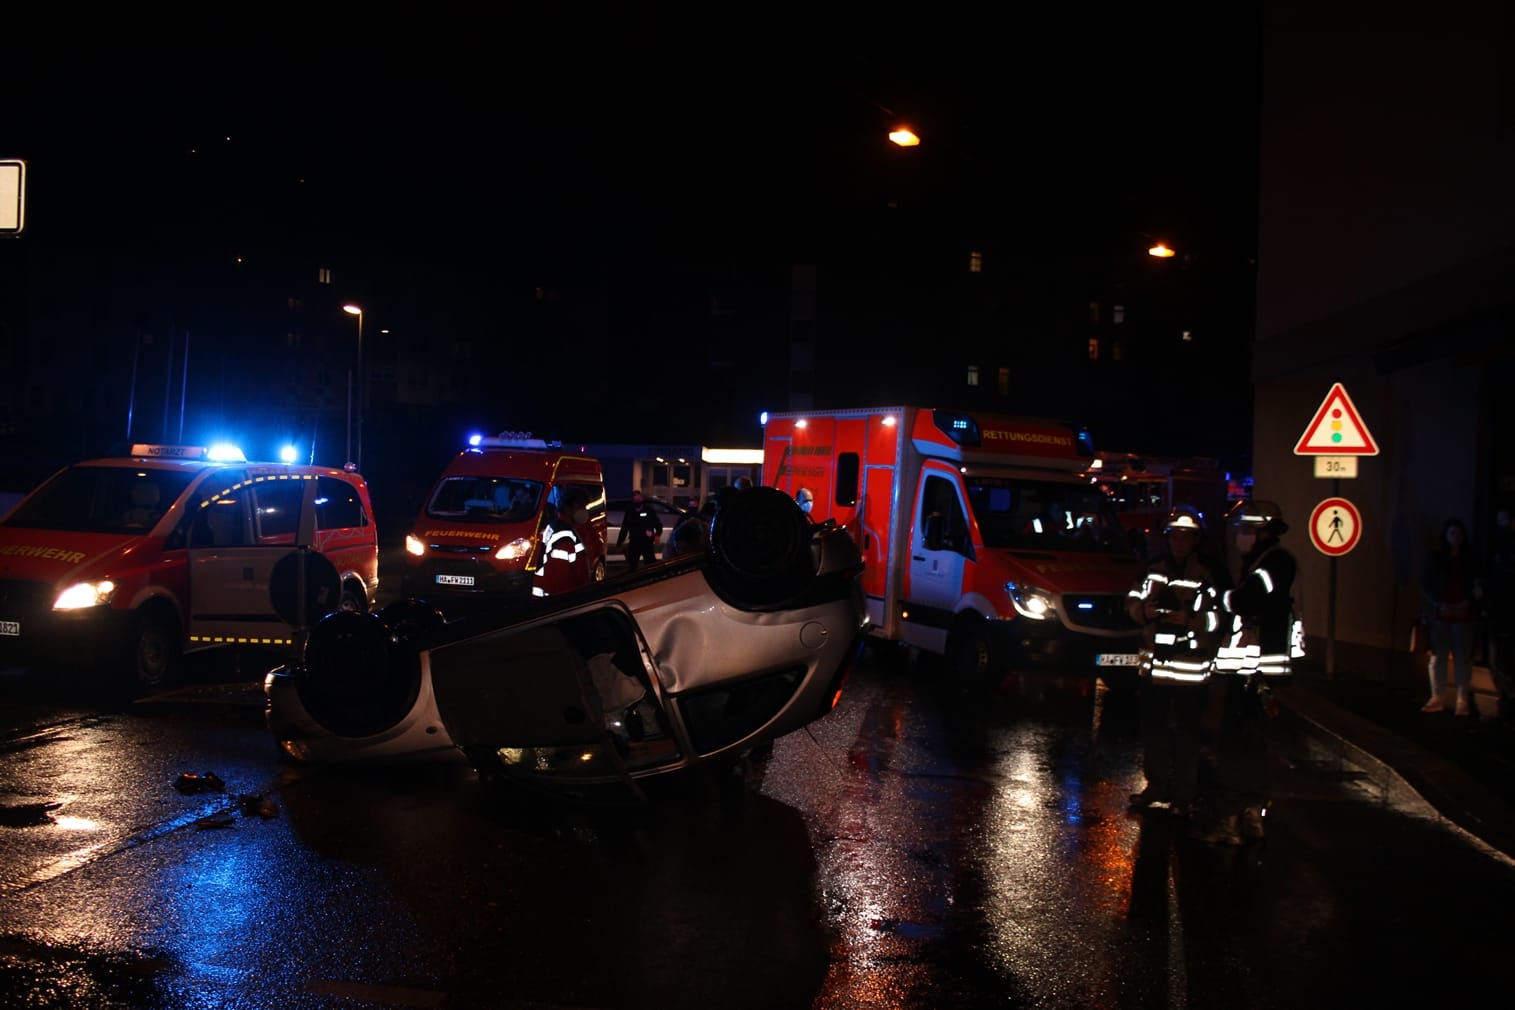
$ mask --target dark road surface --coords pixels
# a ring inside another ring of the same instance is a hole
[[[1133,702],[1077,682],[1014,677],[999,690],[967,696],[938,689],[928,669],[883,670],[865,661],[837,710],[730,777],[661,784],[646,805],[581,804],[483,787],[464,766],[336,772],[281,763],[263,726],[256,684],[234,679],[110,712],[55,704],[4,681],[0,691],[0,1005],[22,1007],[409,1007],[586,1008],[1301,1007],[1501,1000],[1515,879],[1511,861],[1411,803],[1390,803],[1349,766],[1317,760],[1281,721],[1274,727],[1275,797],[1267,841],[1232,850],[1196,844],[1169,815],[1128,813],[1125,797],[1139,785]],[[182,793],[173,786],[183,772],[219,775],[226,792]]]

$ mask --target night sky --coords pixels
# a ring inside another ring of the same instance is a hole
[[[34,26],[13,67],[0,134],[0,156],[29,158],[28,269],[34,279],[58,251],[93,246],[168,264],[177,249],[203,256],[300,242],[320,247],[375,313],[438,333],[504,325],[511,302],[541,283],[671,285],[691,271],[764,271],[834,257],[862,212],[905,191],[940,220],[1017,249],[1045,249],[1049,265],[1157,236],[1216,261],[1243,261],[1255,247],[1257,40],[1255,12],[1205,24],[1162,10],[995,16],[981,8],[931,9],[944,23],[920,26],[873,10],[870,24],[822,25],[809,8],[756,8],[741,11],[524,13],[505,4],[339,7],[250,6],[236,22],[191,6],[173,20],[153,14]],[[645,416],[682,386],[674,368],[637,371],[634,413]],[[585,425],[611,424],[626,411],[625,386],[601,385],[609,411]],[[883,136],[899,120],[918,130],[922,147],[900,152]],[[631,340],[668,341],[623,314],[612,321]],[[649,423],[643,437],[680,437]]]

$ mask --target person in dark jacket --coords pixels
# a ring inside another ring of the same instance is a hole
[[[716,514],[716,498],[711,496],[696,511],[692,511],[675,525],[666,544],[664,555],[665,559],[684,555],[702,553],[710,547],[710,526]]]
[[[1428,667],[1431,695],[1421,711],[1431,713],[1444,711],[1442,688],[1449,659],[1456,691],[1455,715],[1465,717],[1472,715],[1471,694],[1471,662],[1482,602],[1482,571],[1468,541],[1467,529],[1460,519],[1450,518],[1443,524],[1440,537],[1423,567],[1421,582],[1426,617],[1429,622],[1431,645]]]
[[[617,546],[625,546],[625,559],[629,571],[634,571],[642,562],[651,563],[657,561],[656,543],[664,528],[653,505],[646,502],[641,490],[633,490],[631,504],[625,512],[617,539]]]

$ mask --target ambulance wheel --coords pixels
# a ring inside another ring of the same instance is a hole
[[[949,632],[947,647],[947,656],[949,672],[956,681],[965,685],[977,685],[987,682],[995,666],[995,654],[993,638],[988,622],[977,616],[960,619]]]
[[[129,654],[133,684],[139,692],[149,692],[163,689],[176,683],[181,675],[182,664],[181,637],[179,622],[173,615],[159,608],[150,608],[137,615],[133,622]]]
[[[602,559],[595,563],[594,567],[591,574],[591,581],[594,583],[599,583],[605,580],[607,573],[605,561]]]

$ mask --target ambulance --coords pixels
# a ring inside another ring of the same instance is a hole
[[[1094,454],[1088,433],[1057,421],[908,406],[770,413],[764,427],[763,482],[806,501],[814,522],[833,521],[848,528],[862,549],[870,636],[947,658],[950,670],[969,682],[1016,668],[1101,675],[1112,684],[1131,680],[1138,664],[1139,630],[1125,610],[1126,596],[1142,571],[1107,496],[1085,476]]]
[[[341,609],[367,611],[379,588],[377,535],[367,483],[355,472],[308,465],[247,462],[242,451],[230,447],[135,444],[126,456],[87,460],[59,470],[19,502],[0,524],[0,666],[77,667],[120,676],[114,683],[139,690],[162,688],[180,678],[184,653],[221,646],[287,649],[295,646],[296,625],[313,625],[324,614]]]
[[[404,595],[428,602],[449,618],[514,601],[553,594],[605,579],[606,500],[601,463],[591,455],[565,450],[560,442],[533,437],[529,433],[505,431],[496,436],[472,436],[467,446],[446,466],[426,496],[405,543]],[[564,538],[562,509],[574,499],[583,502],[588,522]]]

